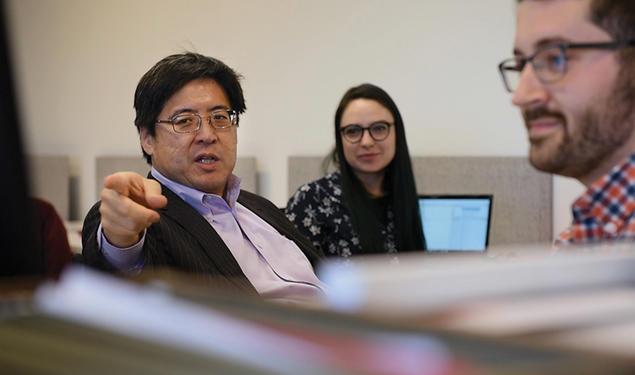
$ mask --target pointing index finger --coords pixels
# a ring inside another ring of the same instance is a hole
[[[149,179],[143,179],[144,187],[145,193],[146,191],[145,197],[146,201],[150,207],[155,209],[164,207],[167,203],[167,198],[162,195],[162,190],[161,186],[157,181]]]
[[[161,193],[161,185],[156,181],[147,179],[136,173],[132,172],[119,172],[108,176],[104,180],[104,187],[115,191],[121,195],[128,197],[137,203],[152,209],[161,208],[167,204],[167,199]]]

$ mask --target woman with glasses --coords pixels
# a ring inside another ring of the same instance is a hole
[[[371,84],[363,84],[346,91],[335,113],[335,132],[336,146],[331,157],[338,168],[335,172],[299,188],[289,201],[286,208],[287,217],[295,224],[297,228],[328,256],[349,257],[353,255],[387,253],[426,249],[418,208],[416,191],[402,118],[396,105],[384,90]]]

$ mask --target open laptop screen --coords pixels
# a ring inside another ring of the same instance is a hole
[[[427,250],[432,251],[484,251],[488,244],[489,228],[493,195],[421,195],[419,199],[419,206]]]

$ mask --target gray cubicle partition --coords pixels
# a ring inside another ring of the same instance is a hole
[[[96,199],[98,199],[103,188],[103,181],[106,176],[115,172],[122,171],[132,171],[140,174],[146,176],[150,169],[144,158],[140,156],[122,156],[114,155],[112,156],[98,156],[96,160]],[[242,189],[252,192],[257,193],[257,176],[256,161],[255,157],[238,157],[234,171],[234,174],[242,178]]]
[[[543,243],[552,241],[552,176],[535,170],[528,162],[526,157],[413,157],[412,161],[415,178],[419,194],[493,194],[493,212],[489,242],[490,246],[513,244]],[[293,156],[288,158],[288,193],[290,197],[300,185],[323,176],[322,165],[323,157],[315,156]]]
[[[64,220],[70,220],[70,185],[71,181],[70,170],[70,159],[68,156],[46,155],[29,155],[26,159],[27,168],[30,182],[31,196],[42,198],[50,202],[54,206],[60,217]]]

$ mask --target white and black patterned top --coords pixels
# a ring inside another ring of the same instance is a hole
[[[290,199],[287,204],[285,212],[290,221],[298,228],[300,232],[309,238],[315,247],[319,247],[328,256],[339,256],[347,258],[351,256],[365,253],[361,248],[357,232],[353,229],[349,208],[342,200],[342,192],[339,172],[333,172],[320,179],[301,186]],[[394,215],[389,205],[385,205],[386,198],[381,198],[386,211],[381,229],[381,233],[384,240],[384,248],[386,253],[393,253],[397,252],[396,242],[394,236]]]

